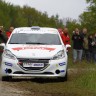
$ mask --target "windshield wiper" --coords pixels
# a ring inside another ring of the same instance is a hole
[[[8,43],[11,44],[21,44],[19,43]]]
[[[34,42],[26,42],[26,44],[40,44],[43,45],[41,44],[45,45],[46,43]]]

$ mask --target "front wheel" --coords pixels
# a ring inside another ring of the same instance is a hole
[[[66,74],[65,77],[59,77],[59,79],[62,83],[63,82],[68,80],[68,72],[66,70]]]
[[[12,80],[12,76],[2,76],[2,81],[11,81]]]

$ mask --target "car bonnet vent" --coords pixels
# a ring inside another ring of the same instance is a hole
[[[40,30],[40,27],[38,26],[32,26],[31,29],[34,30]]]

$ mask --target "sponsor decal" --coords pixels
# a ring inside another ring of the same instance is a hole
[[[37,47],[31,46],[33,47],[20,47],[12,48],[12,49],[17,51],[21,50],[32,49],[36,49],[45,50],[54,51],[55,49],[55,48],[43,47]]]
[[[60,70],[61,73],[65,72],[65,70]]]
[[[11,66],[14,66],[10,63],[5,62],[5,65],[13,67]]]
[[[58,64],[61,66],[63,66],[67,63],[65,62],[61,63]]]
[[[6,67],[5,72],[6,73],[8,73],[8,69]]]

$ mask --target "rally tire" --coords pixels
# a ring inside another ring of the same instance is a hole
[[[12,77],[10,76],[2,76],[2,81],[11,81],[12,79]]]
[[[68,80],[68,74],[66,70],[66,74],[65,77],[59,77],[59,79],[62,83],[63,82]]]

